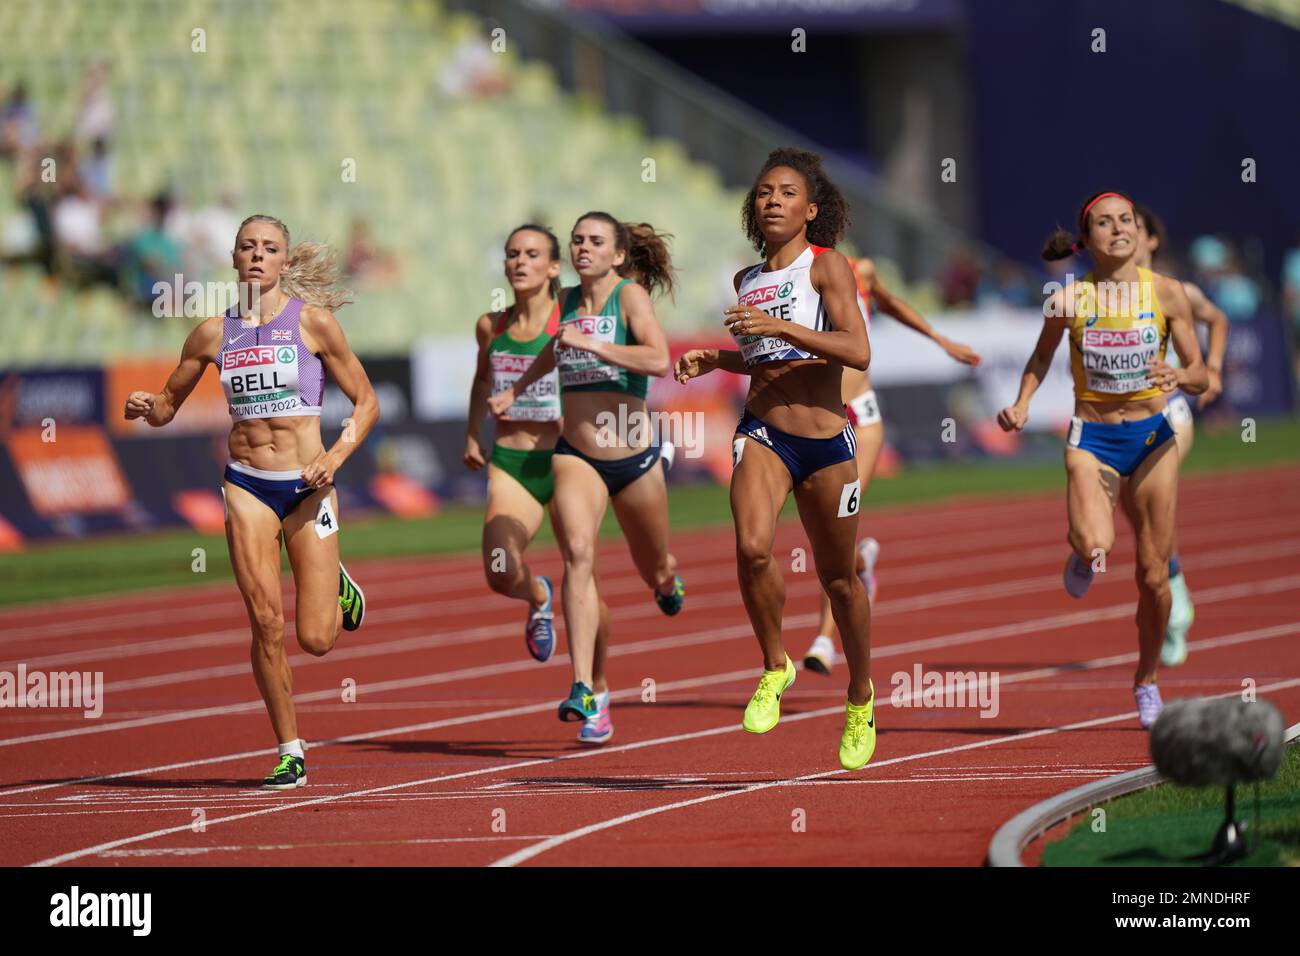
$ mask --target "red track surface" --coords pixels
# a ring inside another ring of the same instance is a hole
[[[829,679],[801,671],[776,729],[761,738],[742,732],[739,718],[762,663],[737,594],[730,528],[676,534],[671,541],[689,590],[682,615],[664,618],[637,577],[621,540],[603,544],[602,581],[613,615],[614,740],[602,748],[583,748],[553,713],[570,680],[566,655],[539,666],[523,650],[523,606],[487,592],[476,557],[348,563],[370,600],[365,626],[321,660],[293,652],[300,732],[309,740],[309,787],[279,794],[255,789],[273,761],[272,734],[247,664],[248,631],[241,601],[230,584],[50,604],[10,618],[0,630],[0,669],[104,671],[106,709],[97,721],[68,710],[0,710],[0,864],[159,865],[808,864],[980,864],[996,826],[1027,805],[1081,783],[1147,764],[1146,734],[1137,727],[1130,690],[1135,651],[1132,538],[1124,521],[1108,568],[1082,603],[1065,596],[1059,580],[1065,553],[1062,493],[1020,499],[975,500],[867,513],[862,528],[882,541],[881,593],[872,618],[879,746],[869,767],[847,775],[836,759],[843,707],[844,665]],[[1246,677],[1294,723],[1300,716],[1300,507],[1295,497],[1300,467],[1186,479],[1180,492],[1180,548],[1197,609],[1188,664],[1161,675],[1165,699],[1238,690]],[[890,705],[891,675],[919,665],[935,671],[995,671],[1001,678],[998,713]],[[813,635],[818,587],[813,571],[791,573],[790,550],[807,545],[798,524],[783,524],[775,551],[787,570],[786,647],[797,658]],[[549,548],[529,556],[538,569],[558,575],[559,557]],[[356,703],[342,702],[342,686],[356,681]],[[642,700],[644,681],[654,681],[654,702]]]

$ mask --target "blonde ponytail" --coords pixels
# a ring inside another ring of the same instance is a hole
[[[305,303],[334,311],[353,301],[351,290],[340,287],[341,271],[339,267],[337,254],[325,244],[306,241],[302,241],[292,247],[280,277],[280,287],[286,294],[300,299]]]
[[[327,244],[305,241],[291,245],[290,231],[282,221],[270,215],[256,214],[245,219],[240,225],[240,231],[251,222],[264,222],[274,225],[283,233],[286,245],[289,249],[279,280],[280,289],[289,296],[298,298],[307,304],[334,311],[353,301],[351,290],[341,287],[341,271],[336,253]]]

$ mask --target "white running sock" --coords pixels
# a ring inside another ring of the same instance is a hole
[[[300,739],[296,739],[285,743],[281,743],[278,748],[279,752],[279,756],[292,755],[302,759],[304,758],[304,742]]]

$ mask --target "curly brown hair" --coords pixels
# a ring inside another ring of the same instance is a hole
[[[849,205],[838,188],[825,173],[820,154],[789,147],[780,147],[770,153],[744,200],[742,208],[742,224],[746,235],[758,252],[765,252],[765,241],[754,209],[758,184],[767,173],[778,167],[790,167],[802,176],[807,186],[810,202],[818,205],[817,215],[806,227],[806,238],[811,244],[833,248],[843,239],[846,229],[851,223]]]

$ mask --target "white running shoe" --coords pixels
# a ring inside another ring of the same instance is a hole
[[[1185,662],[1188,655],[1186,637],[1194,618],[1194,609],[1183,574],[1181,572],[1170,579],[1171,607],[1161,653],[1162,665],[1171,667],[1178,666]]]
[[[830,675],[835,657],[835,647],[831,637],[824,635],[819,635],[815,639],[805,656],[803,661],[805,669],[827,676]]]
[[[868,595],[869,601],[874,604],[877,590],[877,584],[874,572],[881,548],[879,542],[871,537],[867,537],[858,545],[858,552],[863,558],[865,566],[859,577]]]
[[[1133,690],[1137,706],[1140,726],[1144,729],[1152,729],[1163,708],[1163,702],[1157,685],[1152,683],[1136,685]]]
[[[1094,575],[1091,565],[1079,558],[1077,554],[1072,551],[1065,565],[1063,578],[1065,590],[1074,598],[1081,599],[1087,592],[1092,582]]]

